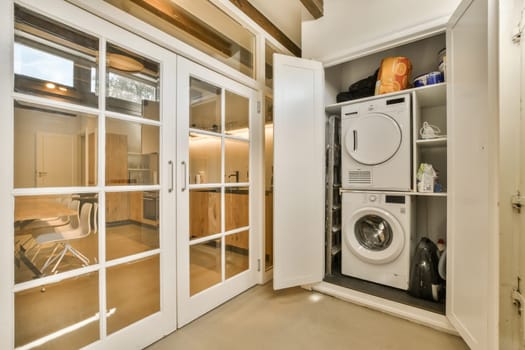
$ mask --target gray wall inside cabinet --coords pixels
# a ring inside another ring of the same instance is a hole
[[[417,244],[422,237],[429,237],[433,242],[437,242],[439,239],[443,239],[446,243],[447,233],[446,228],[447,220],[446,214],[447,212],[447,197],[427,196],[416,196],[415,215],[416,220],[415,227],[416,232],[414,236],[415,240],[413,247]]]
[[[337,92],[346,91],[350,85],[373,74],[379,67],[382,59],[386,57],[397,56],[404,56],[409,58],[413,67],[409,82],[411,84],[414,78],[422,74],[438,70],[439,60],[438,54],[440,50],[446,47],[446,37],[444,32],[431,37],[426,38],[407,44],[357,58],[351,60],[351,61],[325,68],[325,105],[335,104]]]

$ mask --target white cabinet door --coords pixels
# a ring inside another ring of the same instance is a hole
[[[448,233],[447,316],[472,350],[498,349],[498,242],[497,171],[498,167],[497,148],[498,123],[497,104],[497,49],[495,19],[495,0],[470,0],[462,3],[452,17],[447,30],[447,89],[447,107],[449,143],[449,180]]]
[[[274,57],[274,276],[274,289],[279,289],[318,282],[322,280],[324,273],[324,210],[325,206],[324,185],[325,154],[324,135],[325,131],[324,92],[324,71],[321,63],[277,54]]]

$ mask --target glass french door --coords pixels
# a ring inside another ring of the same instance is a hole
[[[261,196],[258,181],[261,171],[257,164],[262,161],[256,154],[256,142],[262,143],[261,138],[256,136],[258,132],[262,134],[262,122],[255,118],[256,95],[255,91],[180,57],[178,61],[178,129],[180,137],[178,147],[178,173],[181,179],[178,197],[177,261],[178,271],[178,322],[180,327],[255,284],[257,267],[260,262],[256,253],[254,214],[259,206],[254,199]]]
[[[12,347],[21,349],[42,348],[141,348],[176,329],[175,246],[175,182],[174,175],[175,137],[176,55],[66,3],[54,0],[43,2],[28,0],[14,7],[13,19],[14,35],[14,89],[11,102],[13,107],[12,123],[13,147],[5,151],[13,154],[12,220],[3,235],[9,235],[8,253],[13,257],[11,289],[13,304],[12,322],[14,326]],[[54,13],[45,15],[50,7]]]

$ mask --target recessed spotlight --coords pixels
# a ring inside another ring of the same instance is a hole
[[[65,92],[67,91],[67,88],[63,87],[58,87],[59,90]]]
[[[49,89],[53,89],[57,86],[54,84],[49,82],[44,85]]]

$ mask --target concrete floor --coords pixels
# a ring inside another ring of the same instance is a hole
[[[445,350],[468,349],[467,345],[458,337],[447,334],[379,312],[336,299],[332,297],[298,288],[294,288],[283,291],[273,291],[271,283],[261,286],[256,286],[152,345],[148,350],[181,349],[203,350],[216,349],[255,349],[311,349],[400,350]]]

